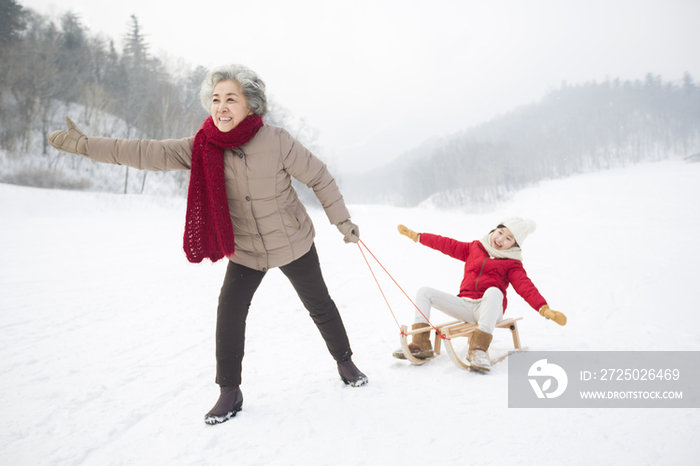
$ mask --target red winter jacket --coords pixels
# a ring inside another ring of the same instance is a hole
[[[477,299],[482,297],[487,288],[496,287],[500,289],[504,296],[503,305],[504,313],[507,306],[506,288],[511,284],[515,290],[530,306],[537,310],[547,303],[527,275],[521,261],[510,259],[491,259],[480,241],[462,242],[449,238],[427,233],[422,233],[419,238],[420,243],[444,253],[454,258],[465,262],[464,276],[458,296]]]

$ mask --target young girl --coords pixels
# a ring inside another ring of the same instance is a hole
[[[453,239],[432,234],[415,232],[402,225],[398,225],[399,232],[417,242],[465,262],[464,276],[457,296],[427,287],[419,288],[415,303],[421,312],[416,311],[414,330],[427,327],[431,308],[435,308],[454,318],[467,322],[477,323],[478,327],[469,340],[468,360],[472,370],[490,371],[490,362],[487,352],[493,337],[492,333],[497,323],[502,317],[507,306],[506,289],[510,283],[523,299],[543,316],[561,325],[566,325],[566,315],[550,309],[545,300],[528,277],[522,264],[522,252],[521,247],[527,236],[535,230],[535,221],[518,217],[510,217],[501,221],[498,226],[480,240],[469,242],[461,242]],[[409,349],[414,357],[425,359],[435,356],[429,339],[430,331],[414,334]],[[405,358],[402,352],[396,352],[394,357]]]

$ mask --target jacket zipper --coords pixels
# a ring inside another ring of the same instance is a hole
[[[481,269],[479,274],[476,280],[475,285],[475,291],[478,291],[478,283],[481,276],[483,272],[485,265],[485,264],[488,259],[488,257],[484,259],[484,260],[482,263]]]

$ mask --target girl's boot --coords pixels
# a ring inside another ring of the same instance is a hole
[[[490,371],[491,363],[487,352],[493,338],[493,335],[476,329],[469,339],[469,347],[467,359],[470,364],[470,370],[475,371]]]
[[[412,342],[407,346],[413,356],[419,359],[426,359],[433,358],[435,355],[430,340],[430,331],[412,334]],[[417,323],[412,325],[412,330],[416,330],[430,327],[430,325],[426,323]]]
[[[429,359],[435,357],[430,340],[430,332],[428,331],[412,335],[412,341],[408,346],[412,356],[419,359]],[[406,359],[403,348],[399,348],[393,353],[393,357],[404,360]],[[429,327],[429,324],[423,323],[417,323],[412,325],[412,330],[416,330]]]

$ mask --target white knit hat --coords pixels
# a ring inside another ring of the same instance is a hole
[[[515,238],[518,245],[522,247],[523,243],[529,234],[535,231],[536,227],[536,223],[530,219],[518,217],[509,217],[502,220],[498,225],[503,225],[508,228]]]

